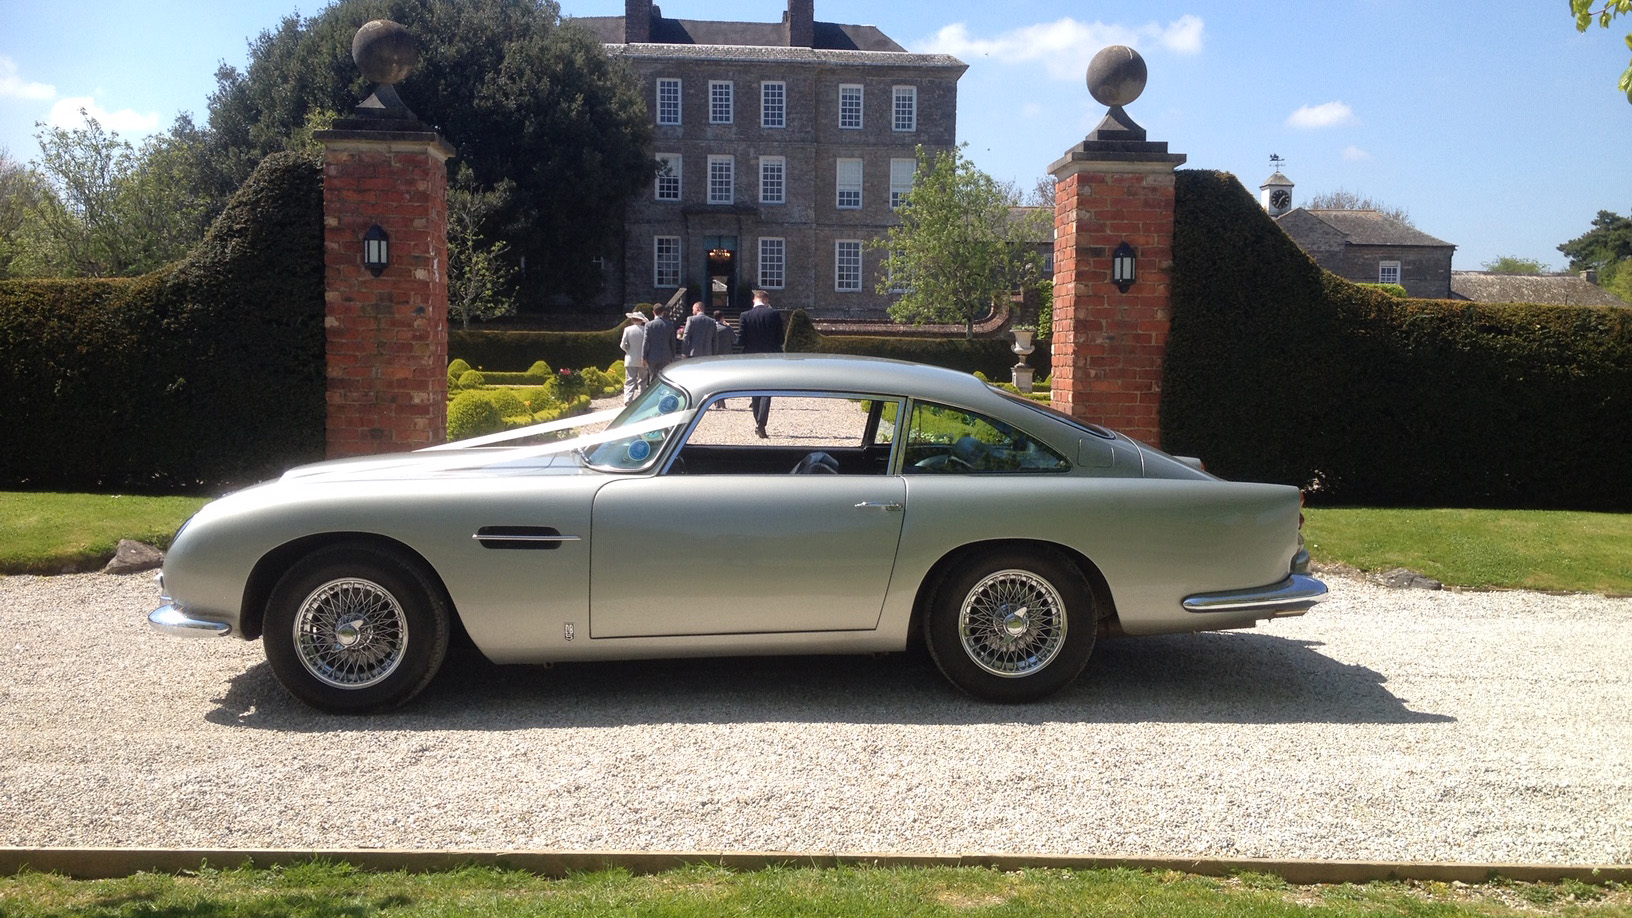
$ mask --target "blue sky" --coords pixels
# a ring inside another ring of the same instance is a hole
[[[1283,156],[1298,199],[1342,188],[1407,211],[1420,229],[1458,246],[1454,267],[1474,270],[1498,256],[1515,255],[1563,268],[1556,245],[1587,231],[1599,209],[1632,214],[1632,106],[1614,85],[1629,56],[1624,40],[1632,21],[1577,34],[1563,0],[1498,0],[1469,6],[1408,0],[1288,0],[1279,3],[1214,0],[1129,4],[1071,4],[984,0],[816,0],[818,20],[875,24],[910,50],[953,53],[971,66],[960,82],[958,134],[979,167],[1028,188],[1104,115],[1085,90],[1083,75],[1093,53],[1107,44],[1131,44],[1146,58],[1151,73],[1146,92],[1127,109],[1142,126],[1195,167],[1233,172],[1253,193],[1270,172],[1269,155]],[[305,0],[0,0],[0,146],[18,160],[36,159],[35,121],[75,126],[82,106],[129,140],[163,129],[183,110],[202,121],[218,64],[244,64],[249,40],[290,13],[315,14],[327,4]],[[774,22],[786,7],[780,0],[659,0],[667,16]],[[562,0],[566,15],[622,15],[622,0]],[[401,90],[412,105],[411,79]]]

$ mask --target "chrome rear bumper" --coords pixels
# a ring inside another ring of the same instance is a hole
[[[192,617],[179,606],[171,603],[154,610],[148,617],[151,626],[156,630],[173,636],[192,637],[223,637],[230,634],[231,626],[225,623]]]
[[[1262,612],[1277,616],[1301,614],[1326,597],[1327,589],[1324,583],[1306,574],[1294,573],[1278,584],[1259,588],[1193,595],[1183,600],[1183,606],[1188,612],[1203,613],[1234,612]]]

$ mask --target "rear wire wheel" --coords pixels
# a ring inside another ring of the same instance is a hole
[[[925,638],[938,667],[952,683],[977,698],[1012,704],[1040,699],[1060,691],[1079,675],[1093,649],[1097,627],[1093,598],[1078,570],[1054,551],[1005,549],[979,555],[944,579],[932,600]]]
[[[289,692],[310,706],[333,713],[362,713],[395,707],[415,696],[431,681],[443,661],[449,641],[450,615],[441,590],[420,566],[391,551],[360,545],[345,545],[321,549],[294,565],[275,586],[268,603],[262,640],[274,673]]]

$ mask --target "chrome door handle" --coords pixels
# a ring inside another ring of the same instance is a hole
[[[902,505],[898,502],[890,501],[863,501],[855,505],[856,509],[869,508],[874,508],[883,509],[887,511],[898,512],[903,509]]]

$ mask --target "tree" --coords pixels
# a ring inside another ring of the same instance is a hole
[[[1587,32],[1595,18],[1600,26],[1607,29],[1615,18],[1623,14],[1632,14],[1632,0],[1570,0],[1571,11],[1575,18],[1578,32]],[[1618,88],[1627,94],[1628,101],[1632,103],[1632,65],[1620,77]],[[1632,34],[1628,34],[1626,41],[1628,47],[1632,49]],[[1602,2],[1602,6],[1594,10],[1595,2]]]
[[[398,90],[410,108],[457,147],[456,165],[468,166],[478,189],[492,190],[508,179],[515,188],[487,221],[494,240],[506,243],[506,256],[527,267],[521,294],[535,307],[554,294],[585,296],[598,288],[602,276],[594,259],[619,250],[627,197],[650,180],[656,163],[649,152],[651,129],[637,81],[625,63],[613,61],[587,29],[563,20],[555,0],[338,0],[311,20],[292,15],[251,43],[247,69],[221,68],[210,102],[211,162],[221,195],[234,188],[266,153],[290,147],[315,114],[350,111],[370,91],[348,51],[356,30],[370,19],[389,18],[404,25],[421,43],[420,64]]]
[[[0,280],[11,277],[32,276],[44,273],[38,258],[40,254],[39,227],[36,215],[45,199],[51,195],[50,187],[38,173],[12,158],[8,151],[0,147]]]
[[[1514,256],[1501,256],[1496,259],[1481,264],[1482,269],[1490,273],[1508,275],[1529,275],[1545,273],[1548,267],[1538,260]]]
[[[905,290],[889,312],[894,319],[915,323],[961,321],[972,338],[973,323],[988,313],[997,298],[1041,279],[1042,258],[1035,247],[1052,237],[1052,210],[1020,208],[1021,195],[1011,186],[1001,184],[974,166],[963,154],[961,147],[932,155],[920,147],[915,182],[897,212],[900,223],[871,245],[886,252],[883,275],[876,287],[881,294]]]
[[[1391,207],[1372,200],[1369,196],[1365,196],[1342,189],[1333,192],[1316,194],[1303,206],[1310,210],[1372,210],[1412,228],[1415,225],[1406,209]]]
[[[1632,217],[1623,217],[1607,210],[1600,210],[1593,221],[1591,230],[1558,246],[1558,250],[1569,259],[1568,271],[1596,271],[1599,286],[1632,304]]]
[[[514,271],[504,259],[509,247],[503,241],[489,242],[484,232],[484,226],[494,214],[502,210],[507,196],[513,192],[513,184],[506,182],[496,189],[482,190],[477,187],[468,166],[460,166],[448,195],[449,295],[450,318],[457,318],[468,331],[470,318],[485,318],[513,314],[515,310],[513,291]]]

